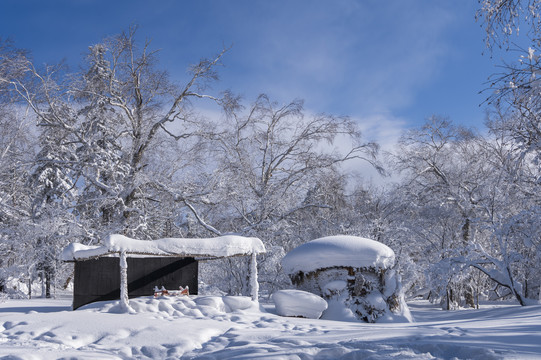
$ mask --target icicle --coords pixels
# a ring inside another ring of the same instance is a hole
[[[129,304],[128,289],[127,263],[127,259],[126,252],[122,251],[120,254],[120,305],[123,311],[128,312],[134,312],[134,311]]]
[[[250,278],[251,296],[253,301],[258,301],[258,296],[259,286],[258,282],[257,265],[257,255],[254,253],[251,254],[250,271]]]

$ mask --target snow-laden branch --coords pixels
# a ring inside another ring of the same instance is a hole
[[[183,200],[184,204],[190,209],[196,218],[199,223],[206,229],[216,235],[221,236],[222,234],[221,232],[205,222],[200,216],[196,210],[187,200]]]

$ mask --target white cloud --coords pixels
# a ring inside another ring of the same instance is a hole
[[[418,90],[431,80],[441,70],[448,48],[442,38],[453,18],[450,8],[437,2],[415,2],[393,1],[362,3],[355,1],[341,1],[337,7],[335,3],[319,2],[308,8],[293,1],[293,6],[284,8],[269,7],[268,19],[257,18],[249,20],[246,30],[253,32],[233,47],[231,61],[238,61],[244,71],[235,72],[233,89],[238,88],[246,95],[253,96],[260,92],[267,92],[274,98],[285,101],[295,98],[304,98],[309,106],[320,112],[330,112],[342,115],[371,115],[396,109],[411,104]],[[236,50],[243,59],[237,58]]]
[[[385,152],[392,152],[397,144],[400,137],[407,127],[407,123],[405,119],[395,117],[389,114],[380,114],[361,118],[354,119],[358,123],[363,135],[364,141],[375,141],[380,147],[380,156],[382,157]],[[378,186],[388,184],[396,180],[394,176],[383,177],[377,171],[369,162],[357,159],[345,163],[342,167],[345,171],[351,173],[356,179],[360,179],[365,182]]]
[[[309,6],[303,1],[242,2],[242,6],[218,5],[214,12],[223,15],[216,26],[223,26],[222,36],[225,44],[235,44],[224,60],[226,67],[221,70],[224,85],[243,95],[249,104],[262,92],[268,93],[273,100],[285,103],[297,98],[304,98],[308,112],[351,116],[357,120],[363,131],[365,139],[378,141],[383,151],[391,150],[403,130],[422,119],[409,119],[399,115],[403,109],[410,107],[424,108],[419,96],[420,91],[429,88],[446,69],[445,64],[454,54],[449,34],[457,29],[457,17],[471,11],[471,22],[474,15],[472,8],[465,0],[451,2],[432,0],[405,1],[399,0],[377,1],[342,0],[338,2],[314,1]],[[353,161],[347,168],[355,169],[363,176],[379,182],[380,178],[369,164]]]

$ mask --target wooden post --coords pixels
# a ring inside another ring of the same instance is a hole
[[[121,251],[119,260],[120,264],[120,303],[121,309],[125,312],[134,312],[134,311],[129,304],[128,289],[127,260],[127,256],[125,251]]]
[[[250,270],[250,281],[251,293],[251,297],[253,301],[258,301],[258,296],[259,286],[258,282],[257,265],[257,258],[255,253],[251,253]]]

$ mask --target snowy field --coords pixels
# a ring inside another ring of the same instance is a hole
[[[70,311],[71,298],[57,299],[10,300],[0,303],[0,359],[53,359],[57,358],[96,359],[126,359],[131,358],[176,359],[390,359],[541,359],[541,306],[522,307],[510,304],[484,304],[480,310],[443,311],[425,301],[409,302],[416,323],[372,324],[281,317],[276,315],[273,304],[263,305],[262,310],[253,306],[247,297],[191,296],[174,298],[134,298],[130,302],[137,314],[117,314],[118,302],[105,302],[88,305],[76,311]]]

